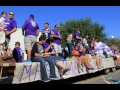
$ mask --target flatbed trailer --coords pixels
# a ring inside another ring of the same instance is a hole
[[[10,68],[11,70],[12,71],[8,73],[12,73],[10,77],[11,77],[13,78],[9,80],[11,80],[11,84],[21,84],[33,82],[38,81],[42,81],[41,76],[40,67],[40,63],[38,62],[30,62],[14,63],[15,62],[11,63],[9,62],[7,63],[3,62],[5,63],[1,63],[0,66],[1,73],[0,74],[0,80],[1,80],[7,83],[8,82],[3,80],[6,80],[5,77],[9,77],[7,73],[5,72],[8,72]],[[91,63],[94,68],[94,70],[88,70],[84,67],[81,66],[81,64],[78,68],[77,61],[63,61],[64,64],[69,68],[70,68],[70,71],[66,72],[65,74],[61,76],[58,69],[57,70],[57,66],[55,69],[57,78],[58,78],[58,80],[62,79],[66,79],[82,75],[83,77],[86,74],[100,72],[98,71],[102,71],[104,70],[106,74],[110,72],[111,71],[115,71],[117,67],[114,62],[113,58],[104,58],[101,60],[102,66],[104,68],[98,69],[97,70],[96,61],[97,60],[92,60]],[[46,69],[48,74],[48,76],[50,72],[48,63],[46,63]],[[2,72],[4,72],[3,74],[2,76]],[[5,68],[7,69],[4,69]]]

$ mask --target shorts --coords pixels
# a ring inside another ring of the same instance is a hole
[[[62,53],[62,50],[61,45],[59,45],[55,43],[54,44],[54,48],[57,53]]]
[[[29,35],[25,37],[25,50],[32,50],[33,42],[34,44],[37,40],[36,36],[30,35]]]

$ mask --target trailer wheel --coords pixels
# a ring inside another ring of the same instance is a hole
[[[104,70],[104,74],[108,74],[110,71],[109,67],[108,69],[106,69]]]
[[[112,68],[111,69],[112,72],[116,71],[116,68],[114,67]]]

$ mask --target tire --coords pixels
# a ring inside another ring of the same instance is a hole
[[[107,69],[105,69],[104,72],[105,76],[107,74],[109,74],[110,70],[109,68]]]
[[[114,66],[112,69],[111,67],[111,72],[115,72],[116,70],[116,68]]]

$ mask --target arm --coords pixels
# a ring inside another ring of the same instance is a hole
[[[82,39],[80,37],[76,36],[76,39]]]
[[[35,53],[35,57],[45,57],[49,56],[49,53],[39,54],[40,53]]]
[[[56,38],[62,39],[60,36],[54,35],[55,39]]]
[[[37,25],[37,30],[36,33],[38,37],[40,31],[39,28],[38,23]]]
[[[6,36],[11,34],[15,32],[17,29],[17,25],[16,21],[13,21],[12,23],[13,29],[7,32],[6,31]]]
[[[6,32],[6,36],[11,34],[15,32],[17,29],[16,27],[11,30],[12,31]]]
[[[46,49],[45,47],[45,52],[47,53],[50,49],[52,45],[51,43]]]
[[[57,38],[62,39],[61,36],[59,36],[55,35],[54,31],[53,30],[52,34],[54,38]]]
[[[24,31],[25,31],[27,25],[27,21],[25,21],[23,26],[22,27],[22,35],[24,35]]]
[[[36,32],[38,37],[38,34],[39,36],[40,31],[38,28]]]

